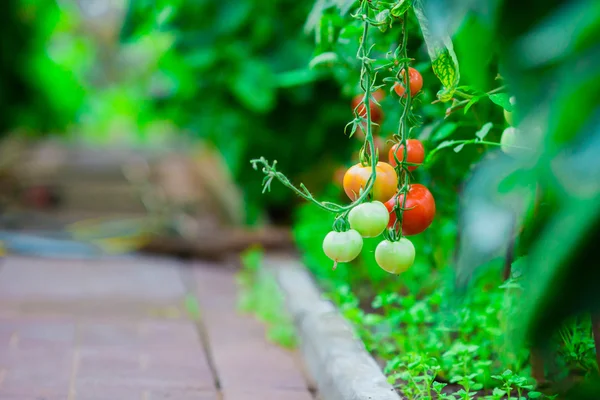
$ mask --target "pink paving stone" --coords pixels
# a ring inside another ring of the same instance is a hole
[[[18,257],[8,257],[0,271],[0,299],[33,301],[34,300],[59,301],[129,299],[163,301],[180,299],[185,293],[176,264],[150,258],[136,259],[64,260]]]
[[[298,391],[282,390],[268,389],[264,390],[246,389],[236,389],[232,390],[225,390],[222,394],[222,400],[313,400],[313,396],[307,391]]]
[[[166,320],[156,321],[146,320],[140,321],[106,320],[97,322],[89,321],[80,324],[79,331],[82,346],[131,346],[174,347],[182,348],[197,347],[201,345],[194,323],[190,321],[180,321]]]
[[[238,292],[232,272],[224,269],[196,268],[195,273],[197,294],[202,312],[204,325],[207,332],[214,361],[223,391],[248,387],[266,391],[273,389],[289,389],[301,393],[308,393],[306,381],[293,353],[267,341],[265,337],[265,327],[252,317],[240,314],[237,309],[237,298]]]

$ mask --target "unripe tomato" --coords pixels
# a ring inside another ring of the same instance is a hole
[[[375,251],[375,258],[378,265],[384,270],[393,274],[398,274],[406,271],[413,265],[415,257],[415,248],[411,241],[405,238],[401,238],[398,242],[393,242],[386,240],[379,243]]]
[[[389,213],[385,205],[377,200],[373,202],[360,204],[350,210],[348,218],[351,228],[359,232],[364,238],[378,237],[386,228],[389,221]]]
[[[419,234],[430,226],[435,216],[436,210],[434,198],[430,191],[424,186],[420,184],[412,184],[409,189],[405,204],[405,210],[403,214],[402,233],[407,236]],[[397,196],[400,207],[402,207],[404,195],[400,194],[387,201],[385,204],[390,214],[390,218],[388,227],[393,227],[396,221],[396,215],[394,209]]]
[[[519,157],[523,154],[523,150],[519,146],[519,139],[520,133],[518,129],[513,127],[507,127],[503,132],[500,139],[501,149],[504,153],[512,157]]]
[[[360,234],[355,229],[351,229],[345,232],[340,232],[332,231],[327,234],[323,241],[323,251],[330,259],[334,261],[334,269],[338,262],[349,262],[355,259],[361,252],[363,245],[363,240]]]
[[[407,147],[407,162],[412,163],[418,164],[422,164],[425,158],[425,153],[424,148],[420,140],[414,139],[409,139],[406,141]],[[396,153],[396,156],[401,163],[404,156],[404,147],[401,143],[397,143],[390,149],[388,157],[389,157],[389,162],[392,166],[396,167],[396,162],[394,157],[394,153]],[[410,171],[414,170],[419,166],[407,166]]]
[[[390,199],[395,194],[398,181],[397,175],[395,170],[390,164],[383,162],[378,162],[376,166],[376,176],[372,191],[373,196],[373,200],[384,202]],[[351,200],[356,200],[360,195],[361,189],[366,188],[368,180],[372,171],[372,166],[363,166],[359,163],[349,168],[344,177],[343,182],[344,191]]]
[[[371,113],[371,119],[373,122],[380,123],[383,117],[383,112],[381,106],[377,104],[371,98],[369,102]],[[354,96],[351,102],[352,111],[363,102],[364,94],[359,94]],[[385,93],[381,88],[372,93],[372,97],[379,102],[385,97]],[[361,117],[366,118],[366,109],[363,103],[359,108],[358,107],[358,112]]]
[[[411,97],[413,97],[422,89],[423,85],[423,80],[421,74],[415,69],[409,66],[409,83],[410,87]],[[406,91],[405,87],[406,79],[404,79],[404,84],[397,82],[394,86],[394,91],[401,97],[405,96],[405,91]],[[404,69],[401,74],[404,76]]]

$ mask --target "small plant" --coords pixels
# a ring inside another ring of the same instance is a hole
[[[285,348],[294,348],[297,344],[297,338],[293,324],[285,310],[284,300],[274,277],[262,271],[262,250],[254,247],[245,251],[241,257],[243,269],[238,273],[237,280],[241,288],[238,304],[239,308],[245,312],[251,313],[267,325],[267,339]]]

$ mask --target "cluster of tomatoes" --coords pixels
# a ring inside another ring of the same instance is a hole
[[[406,151],[403,143],[397,143],[390,148],[388,154],[388,162],[378,162],[375,167],[376,173],[370,196],[371,201],[358,204],[350,210],[347,217],[350,229],[330,232],[324,239],[323,248],[326,255],[336,263],[353,261],[360,253],[363,245],[363,238],[372,238],[381,235],[388,228],[395,234],[386,236],[393,238],[400,236],[399,240],[384,240],[376,247],[375,258],[379,266],[386,271],[395,274],[406,271],[415,261],[415,247],[406,236],[419,234],[429,227],[435,216],[436,211],[434,197],[426,187],[420,184],[409,184],[407,190],[401,190],[398,171],[406,155],[407,170],[413,171],[424,162],[425,152],[422,143],[416,139],[407,139],[406,144]],[[347,169],[343,177],[343,188],[350,200],[355,201],[366,187],[373,170],[371,165],[359,163]],[[409,85],[412,98],[421,90],[424,83],[420,74],[415,68],[409,68]],[[370,105],[371,120],[379,124],[383,118],[382,108],[371,100]],[[356,95],[352,101],[352,106],[363,118],[366,113],[364,105],[360,106],[364,95]],[[405,96],[406,90],[403,84],[398,83],[393,87],[397,96]],[[380,89],[372,94],[378,103],[386,94]],[[373,137],[381,151],[379,137]],[[402,215],[402,220],[397,222],[397,215]]]

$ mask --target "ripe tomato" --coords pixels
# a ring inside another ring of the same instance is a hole
[[[422,164],[424,160],[425,156],[424,148],[420,140],[414,139],[409,139],[406,141],[407,147],[407,162],[411,163]],[[400,162],[403,160],[404,154],[404,147],[401,143],[397,143],[390,149],[389,154],[389,162],[392,166],[396,167],[396,162],[394,157],[394,153],[396,153],[396,156]],[[414,170],[419,166],[407,166],[410,171]]]
[[[363,240],[360,234],[355,230],[351,229],[345,232],[340,232],[332,231],[327,234],[323,241],[323,251],[330,259],[334,261],[334,270],[338,262],[349,262],[355,259],[361,252],[363,245]]]
[[[422,89],[423,85],[423,80],[421,74],[415,69],[409,66],[409,83],[410,87],[411,97],[413,97]],[[394,86],[394,91],[401,97],[405,96],[405,85],[398,82]],[[404,69],[401,74],[404,75]],[[406,82],[405,78],[403,82]]]
[[[375,258],[378,265],[384,270],[393,274],[398,274],[406,271],[413,265],[415,257],[415,248],[411,241],[403,237],[398,242],[393,242],[386,240],[379,243],[375,251]]]
[[[384,202],[390,199],[395,194],[398,181],[397,175],[395,170],[390,164],[383,162],[378,162],[376,166],[376,178],[372,190],[373,200]],[[361,189],[366,188],[367,183],[372,171],[372,166],[363,166],[359,163],[349,168],[344,177],[343,182],[344,191],[351,200],[356,200],[360,195]]]
[[[409,189],[405,204],[405,210],[403,214],[402,233],[407,236],[419,234],[429,227],[433,220],[436,212],[435,201],[430,191],[424,186],[420,184],[412,184]],[[396,197],[398,197],[398,203],[402,206],[404,195],[400,194],[387,201],[385,204],[390,214],[390,218],[388,227],[392,227],[396,221],[396,214],[393,210],[396,203]]]
[[[359,232],[365,238],[377,237],[384,231],[388,224],[389,220],[389,213],[384,204],[378,201],[360,204],[350,210],[348,218],[351,228]]]
[[[380,123],[383,117],[383,112],[380,105],[376,104],[371,98],[370,100],[371,120],[376,123]],[[363,102],[364,94],[359,94],[354,96],[351,102],[352,111]],[[381,89],[379,89],[373,92],[372,97],[379,102],[385,97],[385,92]],[[366,117],[366,110],[363,103],[358,109],[359,115],[364,118]]]

